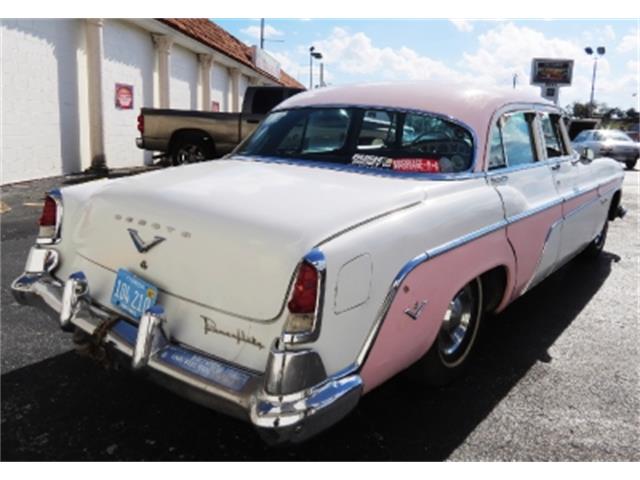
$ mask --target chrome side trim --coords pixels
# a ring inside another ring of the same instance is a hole
[[[51,237],[39,237],[35,240],[37,245],[54,245],[60,243],[61,239],[61,229],[63,213],[63,208],[62,197],[60,189],[53,189],[47,193],[47,196],[51,197],[56,204],[56,225],[54,231],[54,235]]]
[[[375,318],[374,324],[367,337],[360,352],[357,357],[355,363],[358,368],[362,367],[379,331],[400,286],[405,279],[415,268],[429,260],[480,238],[508,226],[506,219],[493,224],[470,233],[439,246],[426,251],[418,255],[405,264],[400,270],[393,280],[386,296]]]
[[[493,224],[465,235],[422,253],[407,262],[400,270],[392,282],[385,298],[376,316],[372,327],[355,362],[358,368],[362,367],[392,303],[401,284],[411,271],[423,263],[437,256],[445,253],[491,233],[546,210],[562,204],[567,201],[595,190],[591,189],[586,191],[580,191],[572,195],[554,200],[530,210],[525,211]],[[562,217],[553,224],[552,228],[557,228],[558,224],[564,221],[566,217]],[[551,228],[545,241],[545,246],[551,234]]]

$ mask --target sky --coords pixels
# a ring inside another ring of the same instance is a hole
[[[282,68],[305,85],[309,86],[309,47],[313,45],[322,54],[325,67],[325,82],[335,85],[354,83],[428,79],[453,85],[492,86],[512,87],[513,75],[517,73],[517,88],[540,90],[528,84],[533,57],[574,59],[573,85],[561,88],[559,104],[565,106],[575,101],[585,102],[589,100],[594,59],[584,52],[585,47],[605,46],[606,53],[598,62],[594,101],[625,109],[638,108],[639,70],[639,22],[635,20],[503,20],[391,19],[266,19],[265,49],[280,62]],[[260,19],[214,19],[215,22],[249,45],[258,44]],[[318,83],[318,67],[316,62],[314,69],[314,84]]]

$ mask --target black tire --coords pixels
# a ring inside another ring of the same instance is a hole
[[[633,170],[635,167],[637,163],[638,159],[637,158],[634,160],[629,160],[625,162],[626,168],[629,170]]]
[[[440,386],[450,383],[461,375],[466,368],[474,350],[483,314],[483,292],[481,280],[476,278],[463,287],[454,297],[451,301],[437,338],[428,352],[417,362],[407,372],[411,378],[433,386]],[[457,317],[456,324],[452,324],[452,316]],[[464,323],[463,317],[467,319],[466,327],[462,328]],[[462,314],[468,313],[468,318]],[[468,305],[468,311],[464,310]]]
[[[596,258],[601,255],[605,245],[608,231],[609,222],[605,220],[604,226],[598,235],[592,241],[583,252],[582,257],[588,259],[592,259]]]
[[[195,134],[181,136],[174,141],[171,150],[171,163],[175,166],[201,162],[214,157],[214,149],[206,138]]]

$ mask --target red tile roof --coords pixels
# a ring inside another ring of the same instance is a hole
[[[186,35],[244,64],[263,75],[285,86],[301,88],[305,88],[302,84],[289,75],[281,69],[280,78],[276,78],[270,74],[256,67],[252,61],[251,48],[210,20],[205,18],[191,18],[189,19],[157,19],[160,21]]]

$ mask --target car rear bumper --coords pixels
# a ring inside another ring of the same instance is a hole
[[[45,263],[51,271],[55,266],[48,253],[56,250],[33,247],[25,272],[12,283],[12,292],[19,303],[39,308],[45,312],[65,330],[80,330],[88,339],[105,321],[111,324],[100,344],[123,360],[134,370],[145,374],[158,383],[183,396],[215,410],[250,421],[268,443],[299,442],[327,428],[348,414],[356,405],[362,393],[362,380],[356,372],[347,370],[331,377],[327,377],[319,355],[312,350],[286,351],[277,340],[272,344],[266,373],[259,373],[246,370],[214,357],[170,341],[163,333],[161,308],[145,313],[138,325],[91,301],[89,286],[81,273],[75,273],[64,283],[45,270]]]

